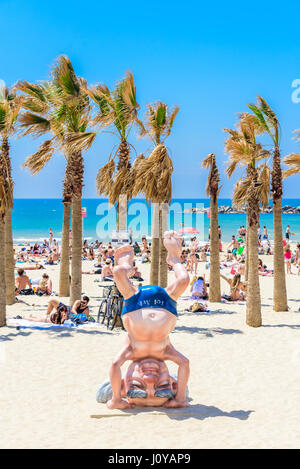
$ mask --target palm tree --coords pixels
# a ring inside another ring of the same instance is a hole
[[[15,133],[16,129],[16,124],[21,104],[21,98],[16,95],[16,89],[8,89],[4,84],[0,88],[0,134],[2,142],[1,143],[1,161],[4,166],[2,169],[2,174],[7,180],[8,184],[12,183],[11,188],[13,192],[13,187],[11,171],[11,163],[9,137]],[[7,205],[5,212],[5,271],[6,293],[6,304],[10,305],[15,302],[15,281],[14,270],[15,264],[13,246],[13,239],[11,213],[12,206]]]
[[[91,121],[91,109],[88,96],[82,89],[86,85],[86,81],[75,74],[71,61],[67,56],[60,56],[57,61],[53,69],[53,80],[59,92],[53,95],[53,103],[56,108],[55,114],[58,124],[63,125],[64,129],[64,148],[68,157],[68,165],[70,185],[70,189],[72,196],[72,252],[70,305],[81,298],[82,288],[82,208],[81,204],[84,174],[83,158],[82,153],[90,148],[93,143],[96,136],[95,132],[88,132],[87,129]]]
[[[233,204],[239,208],[246,205],[247,209],[248,229],[247,238],[248,236],[248,275],[247,292],[246,315],[246,322],[249,326],[256,327],[260,327],[262,322],[261,313],[261,305],[260,290],[258,270],[258,241],[257,232],[259,224],[259,217],[260,203],[265,206],[268,202],[268,194],[270,185],[269,174],[269,169],[266,163],[257,168],[256,165],[257,161],[267,157],[268,152],[263,149],[262,145],[256,142],[256,135],[261,132],[250,114],[242,113],[238,132],[230,129],[224,129],[229,133],[230,137],[225,141],[225,150],[230,156],[227,173],[230,178],[238,165],[245,165],[247,169],[246,176],[239,179],[236,184],[233,196]]]
[[[12,94],[5,85],[0,88],[0,128],[2,143],[0,157],[0,327],[6,326],[6,281],[11,282],[10,278],[6,278],[7,274],[6,267],[6,243],[7,237],[5,232],[7,221],[5,222],[6,215],[10,219],[9,214],[13,206],[13,182],[11,176],[11,166],[9,154],[9,144],[8,137],[13,132],[16,119],[18,114],[20,103],[14,92]],[[14,261],[9,258],[10,267],[14,268]],[[13,272],[13,287],[14,285],[14,270]]]
[[[110,132],[117,136],[120,142],[113,150],[108,161],[99,171],[96,178],[97,191],[100,196],[102,194],[109,197],[109,202],[117,207],[117,230],[127,230],[127,225],[126,218],[128,201],[132,198],[133,180],[133,169],[130,160],[130,152],[131,146],[128,141],[128,138],[133,124],[138,121],[137,112],[139,106],[136,99],[136,89],[132,72],[127,72],[125,77],[117,84],[115,90],[110,92],[106,85],[98,85],[82,88],[97,105],[97,113],[93,123],[101,129],[108,127],[115,130],[110,130]],[[117,155],[118,159],[118,163],[116,167],[114,160]]]
[[[258,96],[258,101],[257,105],[252,104],[248,105],[256,117],[257,124],[260,125],[262,131],[269,135],[272,141],[273,147],[272,187],[273,207],[274,243],[274,270],[273,307],[275,311],[288,311],[287,295],[284,262],[282,235],[282,176],[280,146],[281,128],[277,117],[275,113],[268,104],[262,97]]]
[[[210,197],[210,261],[209,302],[221,302],[220,275],[219,243],[218,222],[218,197],[220,189],[219,186],[219,174],[216,162],[215,154],[211,153],[206,157],[202,163],[202,168],[210,168],[206,190],[206,194]]]
[[[155,147],[150,156],[146,159],[141,159],[137,164],[135,184],[133,194],[136,195],[140,192],[144,193],[147,200],[151,201],[154,205],[152,223],[152,246],[150,280],[150,284],[159,285],[166,288],[168,277],[168,268],[166,260],[167,254],[163,241],[163,234],[168,226],[168,207],[170,203],[172,194],[171,175],[173,171],[173,165],[164,142],[171,132],[179,107],[175,107],[172,111],[168,111],[168,107],[165,103],[158,101],[151,105],[149,103],[145,125],[139,121],[140,133],[141,136],[147,135],[152,141]]]
[[[34,137],[44,136],[48,133],[52,133],[52,138],[42,143],[38,151],[28,157],[22,167],[29,169],[32,175],[38,174],[50,160],[55,152],[64,151],[63,146],[64,136],[64,128],[55,121],[55,115],[52,108],[52,94],[57,92],[52,82],[46,82],[43,84],[35,84],[24,81],[17,83],[17,87],[23,94],[23,108],[27,110],[21,116],[19,120],[20,124],[19,127],[24,130],[23,135],[31,135]],[[68,297],[70,293],[69,240],[72,195],[70,177],[71,171],[69,167],[70,163],[66,154],[66,165],[65,176],[63,184],[63,201],[64,207],[62,237],[59,289],[59,296],[64,297]]]
[[[46,82],[43,86],[47,88],[46,104],[50,106],[50,120],[30,112],[25,114],[20,126],[28,127],[28,132],[37,135],[41,132],[43,127],[53,133],[53,138],[44,142],[36,153],[25,164],[29,167],[41,159],[46,163],[58,148],[63,150],[67,159],[66,174],[64,189],[64,198],[65,210],[64,217],[63,250],[62,257],[65,261],[64,266],[65,270],[61,270],[61,276],[68,281],[67,267],[66,263],[68,246],[66,240],[69,236],[68,223],[70,204],[72,199],[72,254],[70,303],[72,304],[81,297],[82,285],[82,269],[81,265],[82,239],[82,227],[81,202],[84,172],[82,152],[91,146],[96,136],[95,132],[88,132],[87,128],[90,122],[90,108],[88,95],[82,90],[86,83],[84,79],[77,77],[69,58],[61,55],[54,66],[52,73],[53,77],[51,82]],[[33,111],[40,113],[40,109],[33,109],[37,103],[33,100],[27,107],[32,106]],[[40,88],[35,88],[39,94]]]

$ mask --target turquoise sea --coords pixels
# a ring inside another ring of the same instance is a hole
[[[51,227],[57,240],[61,239],[63,211],[63,205],[59,199],[16,199],[14,203],[13,216],[13,227],[14,241],[20,243],[28,241],[40,241],[48,237],[49,229]],[[115,229],[116,223],[115,209],[109,207],[106,199],[83,199],[82,206],[86,208],[87,216],[84,220],[84,238],[104,240],[111,238],[111,232]],[[208,236],[209,220],[206,214],[197,214],[186,213],[193,207],[209,207],[209,199],[173,199],[170,206],[169,225],[171,229],[177,230],[184,226],[192,226],[198,229],[200,233],[198,236],[199,240],[206,240]],[[127,225],[133,229],[133,239],[140,239],[142,235],[151,236],[151,206],[142,199],[133,199],[128,206],[128,214]],[[228,241],[241,225],[246,225],[246,218],[244,214],[219,214],[219,223],[223,232],[222,240]],[[283,214],[283,231],[289,223],[292,232],[296,234],[292,239],[300,242],[300,214]],[[260,219],[261,228],[266,224],[271,240],[273,235],[273,214],[261,214]],[[283,205],[300,206],[300,199],[283,199]],[[219,199],[219,205],[231,205],[231,199]]]

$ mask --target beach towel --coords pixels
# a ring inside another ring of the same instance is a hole
[[[76,324],[69,320],[65,321],[64,324],[43,323],[30,321],[23,319],[19,319],[9,318],[7,322],[9,325],[17,327],[19,329],[33,329],[38,330],[53,329],[60,330],[58,329],[75,328],[82,328],[84,329],[105,327],[98,323],[92,322],[87,322],[83,324]]]

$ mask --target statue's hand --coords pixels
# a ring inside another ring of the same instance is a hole
[[[180,401],[175,398],[167,401],[164,405],[165,408],[179,408],[188,407],[188,401],[186,400]]]
[[[134,404],[130,404],[127,400],[123,399],[115,400],[117,399],[111,399],[106,404],[109,409],[121,409],[134,408],[135,406]]]

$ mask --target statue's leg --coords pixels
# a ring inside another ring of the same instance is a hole
[[[137,288],[133,285],[129,278],[129,275],[133,267],[134,252],[132,246],[126,245],[116,250],[115,255],[115,261],[117,264],[113,270],[113,274],[116,285],[122,295],[124,299],[128,299],[137,292]]]
[[[182,264],[180,259],[182,250],[182,239],[176,232],[172,231],[164,232],[164,244],[168,252],[167,261],[173,268],[175,276],[175,280],[166,289],[167,293],[174,299],[177,300],[185,291],[189,284],[189,275],[186,268],[184,264]]]

